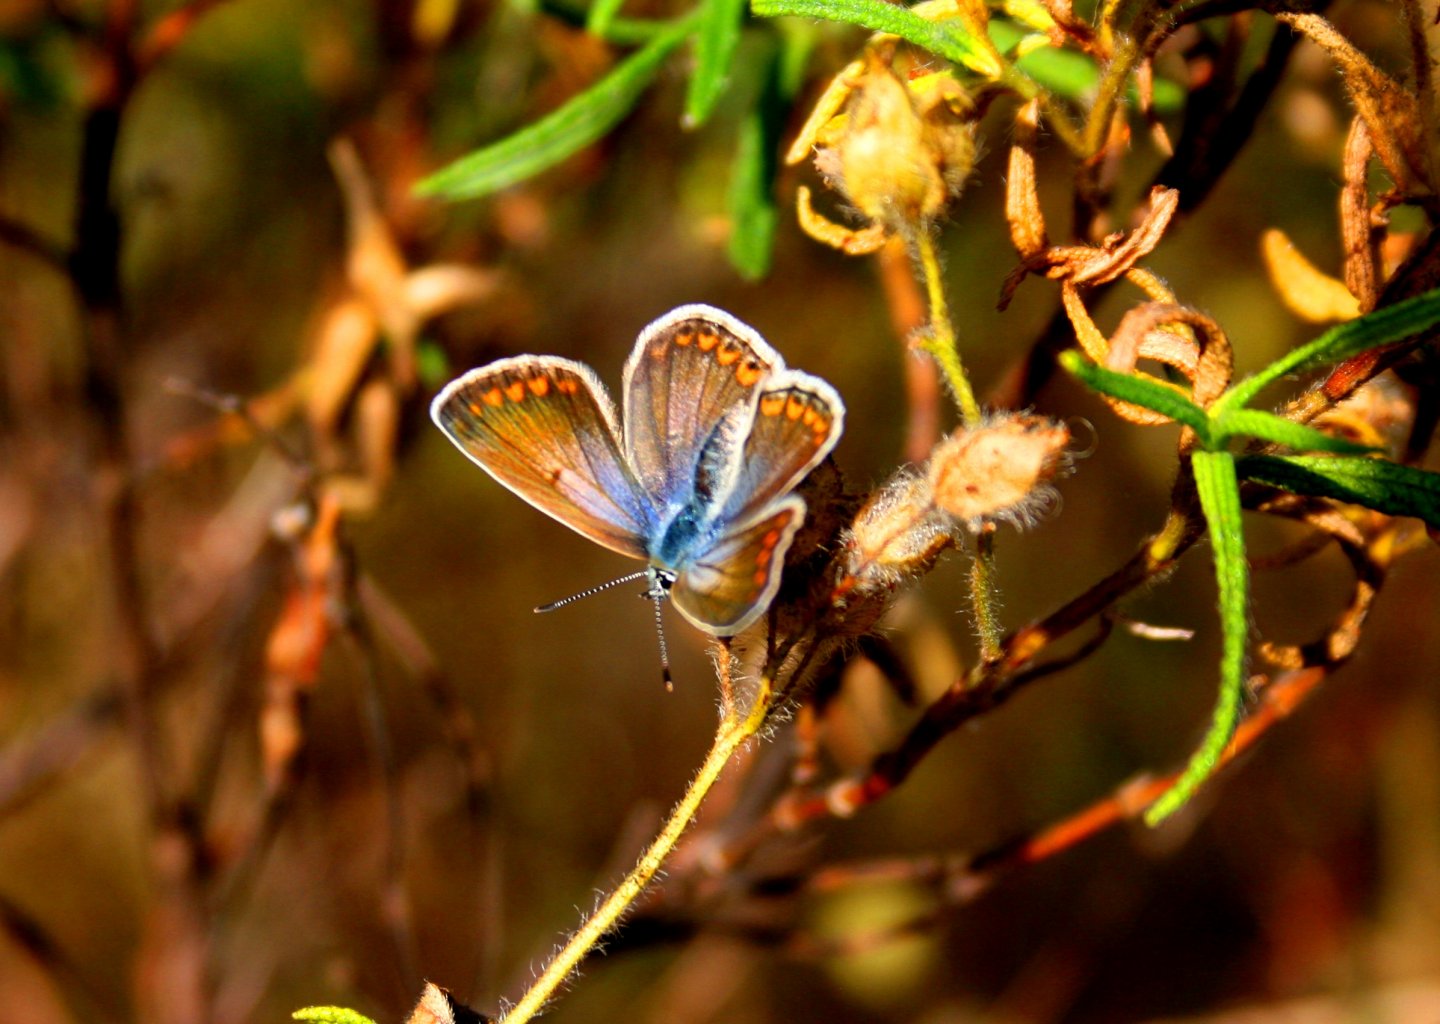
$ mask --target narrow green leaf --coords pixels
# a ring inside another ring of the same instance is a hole
[[[1082,100],[1094,90],[1100,80],[1100,72],[1095,60],[1076,51],[1044,46],[1015,59],[1015,66],[1036,82],[1055,93],[1077,101]],[[1185,89],[1170,79],[1156,77],[1153,82],[1152,99],[1154,109],[1161,113],[1172,113],[1182,108],[1185,100]],[[1013,23],[992,17],[988,30],[989,36],[1002,53],[1008,54],[1028,33]],[[1127,89],[1127,95],[1132,105],[1140,100],[1133,82]]]
[[[1440,324],[1440,288],[1331,328],[1313,341],[1294,350],[1253,376],[1233,387],[1211,407],[1216,415],[1245,406],[1265,387],[1288,374],[1320,364],[1338,362],[1362,352],[1397,342]]]
[[[1219,694],[1206,735],[1174,785],[1145,811],[1146,824],[1155,826],[1185,805],[1198,788],[1214,773],[1238,723],[1243,698],[1244,666],[1248,634],[1248,568],[1245,552],[1235,460],[1229,453],[1198,451],[1192,454],[1192,467],[1202,510],[1205,515],[1214,556],[1223,639]]]
[[[603,136],[628,113],[670,53],[676,49],[694,27],[692,17],[673,23],[594,85],[548,115],[500,141],[470,153],[422,180],[416,187],[417,194],[455,200],[478,197],[519,182],[555,164]]]
[[[810,56],[814,50],[820,35],[817,27],[811,23],[798,20],[786,20],[775,23],[780,44],[779,67],[777,74],[779,94],[788,101],[792,100],[804,85],[806,72]]]
[[[373,1020],[351,1009],[337,1006],[313,1006],[294,1011],[291,1019],[315,1022],[319,1024],[376,1024]]]
[[[692,128],[704,124],[727,87],[745,13],[746,0],[703,0],[695,44],[695,66],[687,89],[684,118],[685,125]]]
[[[539,0],[540,11],[569,25],[585,28],[593,34],[601,36],[605,41],[618,46],[638,46],[668,32],[676,22],[670,19],[663,20],[623,17],[613,14],[602,32],[590,26],[595,14],[594,6],[584,6],[577,0]]]
[[[899,36],[928,51],[992,79],[1001,77],[1007,67],[988,40],[980,40],[955,19],[928,20],[908,9],[878,0],[752,0],[751,9],[758,17],[794,16],[840,22]]]
[[[625,1],[626,0],[595,0],[587,14],[585,26],[587,31],[594,35],[605,38],[610,30]]]
[[[1237,465],[1241,476],[1294,493],[1325,497],[1370,508],[1388,515],[1419,518],[1433,528],[1440,529],[1440,474],[1402,465],[1384,459],[1323,456],[1254,456],[1241,457]]]
[[[773,191],[779,162],[777,158],[784,121],[782,52],[778,48],[766,64],[765,83],[752,108],[741,123],[727,199],[730,223],[727,256],[739,274],[747,280],[759,280],[769,272],[780,213]]]
[[[1251,437],[1287,446],[1300,451],[1321,451],[1357,455],[1370,454],[1376,450],[1371,447],[1333,436],[1317,429],[1262,410],[1237,409],[1212,418],[1213,447],[1219,448],[1227,438],[1238,436]]]
[[[1158,412],[1194,429],[1204,443],[1210,433],[1210,423],[1205,411],[1177,389],[1155,380],[1117,372],[1095,364],[1075,350],[1061,353],[1059,361],[1065,369],[1095,391]]]
[[[432,337],[421,337],[418,341],[415,352],[417,375],[423,384],[434,391],[455,375],[445,348]]]

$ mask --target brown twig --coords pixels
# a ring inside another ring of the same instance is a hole
[[[68,250],[61,244],[44,236],[29,226],[9,216],[0,216],[0,241],[41,260],[53,268],[62,272],[66,272],[70,256]]]
[[[912,262],[903,241],[896,236],[878,251],[878,268],[894,333],[900,344],[903,359],[908,411],[907,429],[903,452],[906,461],[920,463],[925,459],[939,438],[941,398],[939,371],[934,361],[913,350],[909,342],[927,323],[925,300],[915,276]]]
[[[117,689],[107,686],[76,702],[63,713],[40,728],[28,742],[13,744],[0,753],[0,818],[8,817],[48,790],[55,782],[65,777],[98,752],[102,741],[111,735],[121,716],[122,702]]]
[[[88,1021],[118,1022],[127,1019],[126,1015],[94,987],[93,974],[69,955],[39,921],[5,895],[0,894],[0,926],[12,942],[23,951],[54,981],[57,992],[69,1006],[77,1019]]]

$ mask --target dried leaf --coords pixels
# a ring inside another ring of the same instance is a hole
[[[800,226],[810,237],[849,255],[866,255],[878,250],[886,243],[887,233],[882,225],[872,224],[862,229],[853,229],[834,223],[813,209],[811,190],[802,184],[797,190],[797,219]]]
[[[403,300],[418,321],[422,322],[460,307],[480,302],[493,295],[500,282],[499,273],[458,264],[433,264],[413,270],[404,279]]]
[[[315,351],[305,370],[305,401],[307,417],[312,429],[323,437],[332,437],[341,412],[355,390],[379,338],[379,325],[371,307],[358,297],[350,296],[336,301],[325,313],[320,327]]]
[[[1043,212],[1039,202],[1034,155],[1038,122],[1038,101],[1030,101],[1020,108],[1015,118],[1014,139],[1010,148],[1006,189],[1006,216],[1013,245],[1023,260],[1027,261],[1036,256],[1049,246]]]
[[[1428,162],[1423,143],[1425,137],[1419,108],[1414,97],[1400,84],[1373,64],[1368,57],[1337,31],[1331,23],[1318,14],[1286,13],[1276,17],[1324,48],[1338,65],[1353,103],[1368,127],[1376,152],[1397,187],[1406,192],[1436,191],[1428,173]]]
[[[1360,315],[1360,304],[1343,282],[1320,271],[1299,251],[1282,231],[1273,228],[1265,231],[1261,237],[1262,253],[1272,284],[1287,307],[1298,316],[1312,322],[1322,323],[1348,320]]]
[[[1370,135],[1363,118],[1357,116],[1352,122],[1345,144],[1343,163],[1344,182],[1340,195],[1340,222],[1344,251],[1344,279],[1349,292],[1355,297],[1360,311],[1368,312],[1374,309],[1378,300],[1380,276],[1377,254],[1377,230],[1371,218],[1368,182],[1369,161],[1373,153]]]

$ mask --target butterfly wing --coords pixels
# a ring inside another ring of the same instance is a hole
[[[774,371],[784,368],[783,360],[753,329],[722,311],[702,304],[679,307],[649,325],[640,335],[626,365],[624,379],[625,443],[629,464],[659,510],[685,505],[698,496],[703,502],[716,499],[719,494],[697,494],[697,488],[728,486],[739,444],[716,443],[720,434],[744,438],[761,387]],[[708,450],[713,462],[718,452],[727,465],[703,465]]]
[[[789,492],[832,451],[842,432],[845,408],[835,389],[822,379],[797,370],[785,370],[774,375],[762,387],[755,414],[738,466],[738,475],[727,494],[721,520],[741,523],[759,512],[773,500]]]
[[[586,365],[557,357],[519,356],[475,369],[451,382],[436,397],[431,407],[432,419],[461,450],[492,477],[532,505],[590,539],[614,551],[640,558],[646,557],[646,539],[652,530],[650,505],[619,450],[613,405],[602,384]]]
[[[669,592],[671,600],[686,618],[702,629],[719,636],[731,636],[744,630],[768,608],[778,589],[785,556],[806,512],[804,500],[792,495],[779,501],[755,520],[723,534],[712,544],[681,567]]]

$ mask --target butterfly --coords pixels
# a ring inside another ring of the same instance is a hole
[[[666,596],[689,622],[716,636],[733,636],[764,614],[778,590],[785,556],[806,515],[806,502],[792,491],[832,451],[842,432],[845,406],[832,386],[816,376],[786,367],[780,355],[753,329],[720,309],[693,303],[674,309],[643,329],[623,369],[623,436],[611,398],[593,370],[584,364],[555,356],[521,355],[472,370],[448,384],[434,399],[431,417],[452,442],[494,479],[543,512],[605,548],[648,562],[646,569],[576,597],[644,576],[657,607]]]

